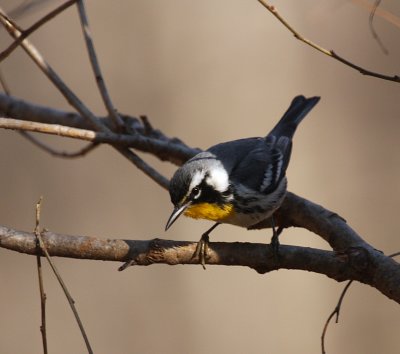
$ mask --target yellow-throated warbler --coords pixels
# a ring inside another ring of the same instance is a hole
[[[280,206],[285,196],[287,188],[287,180],[285,174],[289,163],[292,147],[292,138],[298,125],[307,114],[319,101],[319,97],[306,98],[302,96],[296,96],[287,111],[268,135],[262,138],[248,138],[221,143],[211,147],[207,150],[198,154],[189,160],[176,171],[170,182],[169,192],[174,209],[166,225],[166,230],[174,223],[181,214],[194,218],[201,218],[217,222],[202,236],[195,253],[204,267],[208,244],[208,235],[219,224],[226,223],[248,228],[266,219],[271,218],[273,233],[272,242],[278,247],[278,240],[272,215]]]

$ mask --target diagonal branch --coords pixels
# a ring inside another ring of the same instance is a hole
[[[389,52],[374,27],[374,19],[376,12],[376,11],[379,7],[381,2],[381,0],[375,0],[369,16],[369,25],[371,33],[373,37],[376,41],[380,47],[383,53],[387,55],[389,54]]]
[[[75,302],[70,293],[65,283],[51,257],[48,250],[43,238],[42,234],[39,230],[40,213],[42,198],[42,196],[36,206],[36,225],[34,234],[36,242],[36,250],[38,256],[44,255],[47,260],[63,291],[65,295],[80,329],[82,335],[89,354],[94,354],[92,349],[85,330],[76,307]],[[37,246],[39,240],[39,249]]]
[[[22,31],[21,36],[14,40],[14,42],[9,45],[9,47],[4,50],[0,53],[0,62],[2,61],[10,55],[22,42],[25,39],[38,29],[43,25],[48,22],[62,12],[74,4],[78,0],[70,0],[62,4],[52,11],[40,19],[32,25],[27,29]]]
[[[92,126],[96,131],[105,132],[111,131],[105,126],[99,123],[98,119],[64,82],[61,78],[45,60],[36,48],[30,43],[28,39],[24,39],[20,44],[20,45],[28,55],[41,70],[56,87],[65,98]],[[149,177],[162,187],[165,188],[168,186],[168,180],[152,167],[130,150],[118,146],[114,148],[118,151]],[[0,8],[0,22],[14,39],[18,39],[22,34],[17,25],[6,15],[4,11]]]
[[[295,38],[308,45],[320,52],[350,67],[358,71],[362,74],[368,76],[379,78],[381,79],[395,82],[400,83],[400,76],[396,75],[390,76],[368,70],[342,57],[332,50],[328,50],[306,38],[296,30],[288,23],[286,19],[281,16],[274,6],[270,5],[267,1],[263,0],[257,0],[261,4],[273,15],[293,34]]]
[[[82,29],[87,48],[89,58],[99,91],[102,97],[105,106],[108,112],[110,117],[113,121],[118,130],[122,131],[124,127],[123,121],[117,112],[113,105],[104,81],[98,61],[91,35],[87,16],[83,0],[77,0],[77,5]]]

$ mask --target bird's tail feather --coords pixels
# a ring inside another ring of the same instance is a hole
[[[316,97],[306,98],[300,94],[294,98],[289,107],[283,116],[280,120],[268,135],[281,136],[286,136],[292,138],[298,125],[302,120],[317,103],[320,99],[320,97]]]

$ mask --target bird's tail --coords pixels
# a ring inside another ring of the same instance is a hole
[[[268,135],[273,135],[277,137],[281,136],[285,136],[291,139],[293,136],[298,125],[302,120],[317,103],[320,99],[320,97],[316,97],[306,98],[300,94],[294,98],[289,107],[283,116],[272,130]]]

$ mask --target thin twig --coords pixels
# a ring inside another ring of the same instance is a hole
[[[0,71],[0,84],[4,91],[7,96],[10,96],[11,92],[7,83],[1,70]]]
[[[145,115],[138,116],[142,122],[144,129],[144,135],[150,135],[154,130],[154,129],[147,116]]]
[[[14,18],[22,17],[23,16],[29,13],[30,14],[39,9],[48,2],[53,1],[51,0],[24,0],[24,1],[11,10],[10,11],[10,15]]]
[[[37,139],[32,135],[25,131],[20,131],[20,134],[36,146],[46,152],[53,156],[63,158],[77,158],[82,157],[92,151],[100,145],[97,143],[90,143],[86,145],[82,148],[74,152],[58,151],[50,147],[41,141]]]
[[[155,169],[148,164],[142,159],[137,155],[133,152],[124,148],[120,147],[114,147],[129,160],[138,168],[164,189],[168,189],[169,185],[169,179],[162,175]]]
[[[342,304],[344,297],[353,281],[354,280],[350,280],[346,285],[342,291],[337,304],[332,312],[328,317],[326,321],[322,332],[321,339],[321,346],[322,354],[326,354],[325,345],[325,339],[328,327],[332,319],[336,314],[336,318],[335,322],[338,323],[339,321],[339,317]],[[397,253],[390,254],[388,257],[392,258],[400,255],[400,252],[395,252]]]
[[[9,45],[9,47],[0,53],[0,62],[2,61],[10,55],[22,42],[25,39],[43,25],[55,17],[69,7],[74,4],[77,0],[71,0],[64,3],[40,19],[32,25],[27,29],[22,31],[21,36],[14,40],[14,42]]]
[[[381,8],[376,8],[375,15],[385,20],[385,21],[398,28],[400,28],[400,18],[392,13],[388,11]],[[369,1],[365,0],[351,0],[351,2],[364,9],[370,13],[373,9],[373,5],[370,4]]]
[[[68,87],[59,76],[45,60],[36,48],[32,45],[28,39],[24,39],[20,44],[20,45],[34,62],[57,88],[71,105],[84,117],[90,121],[93,127],[99,130],[103,129],[103,127],[97,120],[95,116],[83,103]],[[0,7],[0,21],[9,33],[14,39],[18,39],[23,34],[17,27],[16,23],[9,18]]]
[[[381,2],[381,0],[376,0],[373,6],[369,16],[369,25],[371,33],[373,37],[377,42],[384,54],[388,55],[390,53],[389,52],[383,43],[380,37],[376,31],[373,23],[376,12]]]
[[[40,219],[40,215],[42,198],[41,196],[36,206],[36,222],[35,226],[36,244],[38,251],[36,258],[37,262],[37,266],[39,286],[40,293],[41,307],[41,324],[40,329],[42,337],[43,349],[43,353],[46,354],[48,353],[47,339],[46,322],[46,296],[44,288],[41,259],[41,253],[40,251],[42,248],[40,243],[41,237],[39,229]]]
[[[35,233],[39,241],[39,245],[41,250],[44,254],[52,269],[58,281],[62,288],[77,322],[86,345],[87,350],[89,354],[94,354],[92,349],[85,330],[82,323],[75,305],[75,302],[67,288],[61,276],[51,258],[49,254],[46,246],[44,242],[40,231],[39,230],[38,221],[35,229]],[[37,221],[40,217],[40,209],[42,197],[36,206],[37,214]]]
[[[396,75],[390,76],[368,70],[362,67],[351,62],[337,54],[332,50],[328,50],[306,38],[294,29],[279,13],[274,6],[268,4],[268,2],[264,0],[256,0],[261,4],[273,15],[293,34],[295,38],[308,45],[320,52],[350,67],[358,71],[362,74],[368,76],[379,78],[381,79],[395,82],[400,83],[400,76]]]
[[[117,134],[110,132],[109,133],[97,132],[90,130],[75,128],[62,125],[41,123],[0,117],[0,128],[13,130],[37,132],[65,137],[87,141],[94,143],[104,143],[111,144],[115,147],[119,145],[121,147],[133,147],[144,152],[152,153],[157,156],[162,160],[166,160],[166,157],[170,155],[175,157],[175,160],[181,164],[200,150],[193,149],[187,149],[179,144],[168,141],[164,141],[146,137],[138,134],[133,135]],[[175,161],[171,157],[169,161]]]
[[[83,0],[78,0],[77,4],[81,26],[86,44],[89,58],[99,91],[103,100],[105,106],[108,112],[110,117],[113,121],[116,127],[120,131],[122,131],[124,127],[124,123],[114,107],[107,89],[100,67],[92,39],[87,16]]]
[[[36,48],[32,45],[28,39],[24,39],[20,44],[20,45],[35,63],[56,87],[66,99],[82,116],[88,120],[96,131],[103,132],[111,132],[105,125],[101,124],[97,118],[69,88],[59,76],[45,60]],[[141,170],[157,183],[165,188],[167,179],[159,173],[142,159],[126,148],[114,147],[120,152],[134,164],[138,168]],[[22,33],[17,27],[17,26],[6,14],[0,7],[0,21],[12,37],[16,39],[20,37]]]
[[[343,299],[353,280],[350,280],[346,285],[341,294],[339,298],[339,300],[335,308],[329,316],[324,326],[323,331],[321,337],[321,344],[322,354],[326,354],[325,347],[325,337],[327,330],[329,324],[332,318],[336,315],[336,323],[338,323],[340,311]]]

